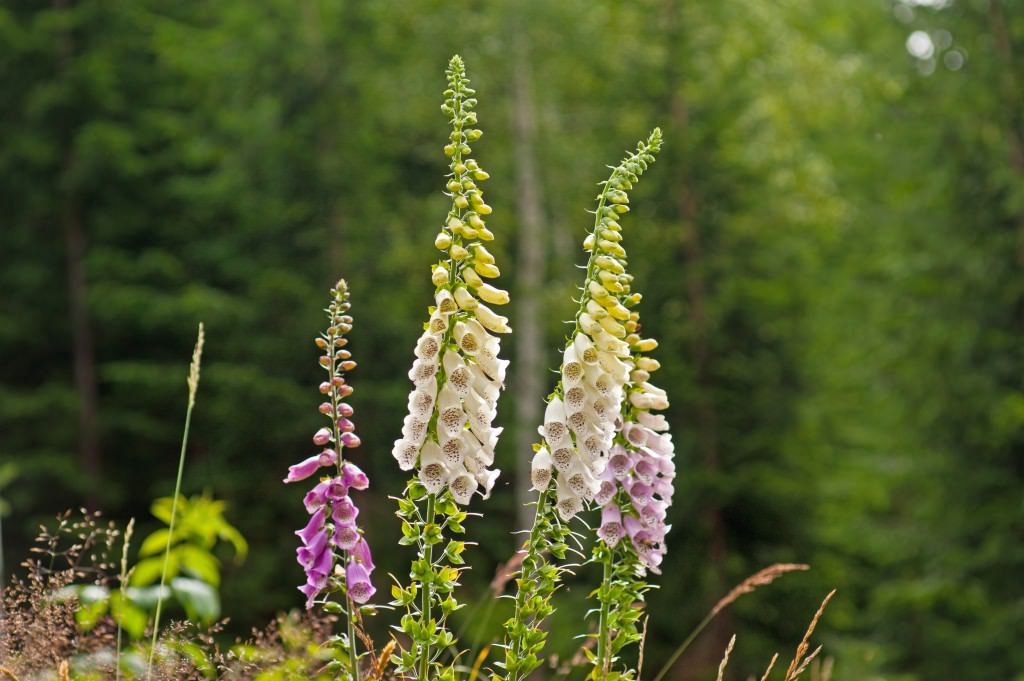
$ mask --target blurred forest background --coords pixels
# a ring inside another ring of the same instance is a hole
[[[65,508],[86,504],[151,531],[150,501],[172,490],[188,365],[197,322],[205,322],[208,339],[184,489],[217,495],[252,546],[243,566],[226,565],[223,595],[232,633],[242,634],[301,602],[292,530],[302,524],[301,491],[280,485],[287,466],[310,453],[309,433],[319,426],[315,337],[330,284],[344,275],[354,291],[357,424],[365,445],[355,454],[375,482],[372,500],[362,501],[386,594],[386,572],[404,572],[411,553],[398,547],[392,501],[404,481],[389,453],[403,417],[413,345],[429,302],[433,236],[445,213],[443,67],[451,53],[464,55],[480,99],[479,159],[493,177],[487,188],[503,285],[513,290],[512,378],[497,421],[505,426],[498,493],[471,527],[473,572],[466,590],[484,597],[495,566],[515,551],[516,467],[524,465],[568,317],[596,181],[654,125],[665,130],[666,149],[636,191],[625,232],[647,331],[658,338],[680,466],[668,565],[652,603],[646,667],[655,669],[716,599],[743,577],[773,561],[808,562],[814,567],[745,598],[684,659],[673,679],[700,678],[718,659],[731,631],[739,634],[731,669],[756,673],[775,650],[791,651],[821,598],[833,586],[840,591],[819,629],[839,680],[1023,679],[1024,659],[1024,7],[1019,0],[498,0],[481,4],[456,0],[222,0],[212,3],[148,0],[6,0],[0,7],[0,461],[15,477],[0,493],[9,507],[2,524],[8,574],[24,556],[38,525]],[[577,631],[587,588],[580,581],[563,593],[556,629]],[[469,613],[470,637],[499,627]]]

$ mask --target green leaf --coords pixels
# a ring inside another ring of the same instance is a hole
[[[163,554],[140,561],[134,568],[131,580],[132,586],[145,586],[159,581],[162,573],[164,562]],[[178,572],[178,560],[176,551],[172,551],[168,554],[167,567],[167,574],[168,578],[176,576]]]
[[[164,552],[167,548],[167,544],[170,534],[168,528],[162,528],[155,531],[146,538],[141,545],[139,551],[139,556],[149,556]]]
[[[220,586],[220,562],[214,555],[205,549],[194,545],[183,545],[174,550],[177,554],[182,570],[203,581],[215,587]]]
[[[190,619],[206,623],[211,622],[220,615],[220,604],[218,592],[207,583],[194,579],[182,577],[177,577],[171,580],[170,586],[175,597],[184,608]]]

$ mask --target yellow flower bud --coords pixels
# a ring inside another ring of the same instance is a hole
[[[611,299],[611,304],[606,304],[606,308],[609,314],[614,318],[621,321],[625,321],[629,319],[629,311],[623,306],[613,299]]]
[[[635,333],[630,333],[624,340],[629,346],[633,346],[640,341],[640,336]]]
[[[659,361],[653,358],[645,357],[637,358],[637,367],[651,373],[657,371],[661,366]]]
[[[638,304],[642,299],[642,294],[638,292],[629,295],[625,300],[625,304],[629,306],[634,306]]]
[[[579,323],[580,327],[587,335],[592,336],[602,327],[587,313],[580,314]]]
[[[487,180],[491,176],[485,171],[481,170],[477,170],[473,172],[474,178],[479,181],[483,181]]]
[[[510,302],[510,297],[507,291],[497,288],[485,283],[475,289],[477,294],[484,302],[496,305],[503,305]]]
[[[623,204],[617,204],[612,206],[613,210],[617,213],[622,214],[626,213],[630,210],[628,206]]]
[[[601,301],[609,297],[609,293],[599,282],[591,281],[588,286],[590,294],[596,301]]]
[[[490,241],[494,240],[494,234],[490,230],[485,227],[478,229],[477,235],[481,240],[486,241]]]
[[[476,261],[473,268],[481,277],[494,278],[500,276],[500,270],[493,264]]]
[[[612,219],[606,219],[602,220],[601,224],[604,229],[613,231],[617,232],[621,231],[621,225],[616,221]]]
[[[602,239],[598,241],[598,246],[601,251],[620,258],[626,258],[626,251],[617,243]]]
[[[445,155],[450,156],[454,156],[456,148],[454,144],[449,144],[444,147],[444,151]]]
[[[467,166],[462,163],[458,163],[454,165],[453,171],[458,175],[463,175],[467,170]]]
[[[495,333],[509,333],[513,330],[508,326],[508,318],[498,315],[491,310],[484,304],[479,304],[476,313],[477,321],[487,329]]]
[[[473,244],[474,252],[474,259],[479,262],[490,264],[494,264],[495,260],[492,254],[481,244]]]
[[[589,299],[586,305],[586,310],[588,314],[596,320],[599,321],[608,316],[608,312],[599,304],[594,299]]]
[[[631,320],[630,321],[626,321],[624,325],[627,331],[631,334],[635,333],[639,327],[638,322]]]
[[[583,243],[583,247],[585,251],[589,252],[593,249],[595,242],[595,234],[588,234]]]
[[[618,274],[624,273],[625,269],[621,263],[615,259],[608,256],[598,256],[595,260],[595,264],[600,268]]]
[[[436,286],[441,286],[449,282],[449,272],[444,266],[437,266],[432,273],[432,283]]]
[[[453,231],[463,227],[463,223],[458,217],[450,216],[447,222],[447,228]]]
[[[474,171],[479,169],[479,166],[475,159],[466,159],[466,166],[469,170]]]
[[[454,290],[454,298],[460,309],[471,311],[476,309],[479,304],[477,300],[472,296],[467,288],[459,286]]]
[[[456,244],[451,246],[449,253],[450,257],[456,261],[460,261],[468,257],[468,251],[461,246]]]
[[[458,192],[462,188],[462,184],[457,180],[453,178],[453,179],[449,180],[446,186],[450,192]]]
[[[600,326],[613,336],[617,338],[625,338],[627,334],[624,327],[612,318],[609,316],[599,320]]]
[[[650,378],[650,374],[648,372],[641,369],[634,369],[630,374],[630,378],[631,382],[636,383],[642,383],[646,381]]]
[[[454,197],[454,204],[457,208],[461,209],[465,209],[469,206],[469,202],[465,195],[460,194]]]
[[[658,347],[658,343],[656,339],[652,338],[648,338],[634,344],[635,350],[639,352],[648,352],[652,351]]]
[[[451,236],[446,233],[442,231],[436,236],[434,244],[437,249],[442,250],[447,250],[451,245],[452,241]]]
[[[463,280],[472,288],[478,288],[484,284],[483,280],[477,274],[474,270],[467,268],[462,271]]]
[[[618,242],[622,240],[622,236],[620,232],[617,232],[609,230],[600,230],[599,237],[609,241]]]
[[[476,207],[477,212],[482,215],[487,215],[492,214],[493,210],[488,204],[482,203]]]
[[[474,213],[468,213],[466,217],[467,222],[475,229],[479,230],[485,227],[485,224],[478,214]]]

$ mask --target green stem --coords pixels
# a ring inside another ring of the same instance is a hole
[[[346,613],[347,617],[347,628],[349,643],[349,650],[350,664],[352,671],[352,677],[354,681],[359,681],[360,677],[358,666],[358,655],[356,649],[356,643],[354,618],[353,614],[355,605],[351,598],[346,595],[347,605]]]
[[[176,510],[182,482],[186,451],[192,413],[194,405],[194,399],[190,399],[187,408],[180,450],[178,467],[169,525],[167,544],[165,548],[157,601],[154,619],[154,624],[149,657],[147,667],[147,679],[152,679],[152,667],[158,638],[158,634],[163,598],[163,590],[166,584],[170,550],[173,537],[176,515]]]
[[[520,571],[520,577],[526,579],[528,570],[533,571],[540,557],[540,546],[541,538],[539,529],[541,517],[546,511],[549,489],[545,489],[538,496],[535,518],[527,544],[527,553],[524,557]],[[517,590],[515,600],[514,617],[515,623],[523,625],[521,612],[527,596],[521,585]],[[522,653],[521,636],[514,636],[508,649],[507,663],[512,663],[518,660]],[[517,670],[511,671],[508,681],[518,681],[522,678]]]
[[[421,597],[421,623],[426,624],[430,620],[434,595],[433,580],[423,586]],[[430,662],[430,646],[429,641],[421,644],[418,679],[422,681],[427,681]],[[424,532],[426,533],[426,527],[434,523],[436,494],[429,494],[425,518]],[[433,545],[425,541],[423,552],[423,558],[433,572]]]
[[[609,595],[613,574],[612,558],[614,552],[608,547],[603,545],[603,577],[601,587],[598,593],[601,603],[599,620],[597,660],[596,665],[605,677],[610,669],[611,663],[609,620],[610,612],[610,600]]]
[[[344,463],[343,454],[344,448],[342,442],[340,428],[338,424],[340,415],[339,410],[340,403],[338,390],[333,384],[333,380],[338,374],[336,341],[343,334],[335,333],[329,336],[328,341],[329,345],[328,349],[330,360],[327,370],[328,376],[328,381],[332,383],[330,391],[332,405],[331,422],[337,456],[336,461],[338,475],[342,476]],[[359,681],[358,656],[354,627],[354,604],[351,598],[346,595],[346,604],[345,613],[348,636],[349,655],[353,681]],[[339,312],[344,312],[340,305],[347,301],[347,295],[342,295],[332,306],[330,324],[333,329],[335,325],[335,315]],[[341,560],[346,561],[348,555],[343,551]]]

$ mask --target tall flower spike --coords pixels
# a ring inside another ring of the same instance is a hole
[[[641,339],[640,313],[634,310],[626,323],[632,358],[629,381],[619,407],[619,425],[609,464],[595,499],[603,509],[592,561],[603,566],[602,585],[593,593],[600,605],[596,655],[593,661],[595,678],[609,677],[613,671],[628,675],[629,669],[614,670],[622,649],[641,640],[640,621],[645,592],[652,588],[646,578],[647,571],[658,573],[666,551],[665,538],[670,528],[665,521],[672,499],[675,474],[674,447],[665,417],[652,412],[668,408],[667,394],[649,381],[661,364],[645,354],[658,346],[654,338]],[[632,306],[639,300],[635,298],[626,302]]]
[[[505,624],[505,678],[509,681],[523,679],[538,666],[546,635],[541,623],[553,610],[550,600],[561,580],[563,568],[549,563],[548,555],[563,559],[571,532],[564,524],[600,495],[614,439],[617,414],[631,370],[631,316],[627,306],[640,298],[629,290],[632,277],[627,271],[620,218],[630,210],[628,193],[661,148],[661,131],[657,128],[602,181],[593,228],[584,241],[584,249],[590,253],[573,330],[564,349],[560,378],[546,408],[544,422],[539,429],[542,441],[534,447],[531,480],[539,494],[534,525],[531,529],[518,579],[514,615]]]
[[[492,210],[484,200],[479,184],[490,177],[472,157],[470,143],[480,138],[473,94],[462,60],[457,55],[449,61],[442,111],[449,119],[452,129],[444,152],[450,160],[445,192],[452,205],[433,242],[444,256],[432,269],[434,304],[429,310],[430,318],[414,347],[415,360],[408,376],[413,384],[401,438],[395,442],[392,453],[402,470],[418,470],[399,503],[404,544],[416,544],[419,554],[410,571],[410,587],[394,587],[395,606],[408,609],[400,627],[411,641],[411,648],[392,657],[400,675],[412,674],[420,680],[454,678],[453,666],[444,663],[439,652],[452,647],[456,639],[446,628],[447,616],[459,606],[450,593],[458,583],[459,569],[464,542],[449,540],[442,557],[435,557],[433,547],[444,540],[442,529],[461,534],[467,513],[461,509],[478,493],[486,500],[500,471],[493,469],[494,448],[501,430],[492,426],[508,362],[499,358],[500,342],[497,335],[511,332],[507,319],[491,309],[509,302],[508,293],[489,282],[501,274],[486,244],[495,238],[485,223]]]
[[[322,603],[326,611],[344,613],[348,629],[346,637],[338,637],[332,641],[347,652],[349,660],[349,678],[359,680],[355,632],[355,608],[369,600],[375,591],[370,578],[374,568],[369,546],[356,523],[358,512],[351,495],[352,490],[365,490],[370,483],[364,472],[345,458],[345,451],[361,445],[351,420],[354,410],[345,400],[355,392],[344,375],[356,367],[347,346],[346,334],[352,329],[348,288],[345,280],[339,280],[331,292],[331,301],[327,309],[328,327],[314,342],[322,353],[318,362],[327,374],[319,389],[324,399],[317,410],[328,419],[328,426],[320,428],[312,437],[313,444],[321,449],[304,460],[290,467],[284,482],[291,483],[305,480],[319,473],[317,482],[304,498],[304,505],[311,517],[305,527],[295,532],[301,542],[296,558],[306,574],[306,582],[298,588],[306,597],[307,610],[317,603]],[[331,599],[331,594],[338,594],[338,602]]]
[[[457,481],[459,492],[451,497],[461,504],[468,503],[470,496],[465,490],[471,488],[487,499],[497,473],[489,469],[494,457],[488,445],[493,434],[494,403],[503,386],[506,361],[498,359],[500,341],[494,334],[510,333],[507,319],[489,308],[509,302],[508,293],[484,281],[500,275],[494,258],[484,243],[495,238],[484,222],[493,209],[485,203],[479,184],[490,177],[471,156],[470,144],[483,134],[476,127],[475,100],[461,58],[455,56],[448,65],[448,85],[442,110],[449,118],[452,130],[444,152],[451,159],[446,192],[453,202],[434,244],[447,256],[432,267],[432,281],[436,286],[431,318],[414,349],[415,361],[409,375],[414,385],[402,437],[394,443],[393,455],[403,470],[419,467],[420,480],[430,479],[431,493],[439,493]],[[437,457],[424,457],[424,452],[460,434],[470,426],[477,442],[470,441],[464,457],[439,461],[444,471],[437,471]]]

